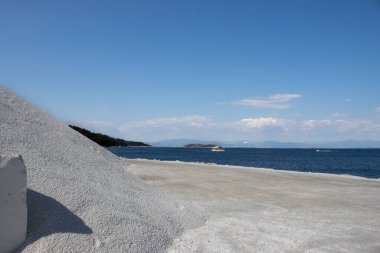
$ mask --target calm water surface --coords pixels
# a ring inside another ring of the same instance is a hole
[[[108,149],[118,156],[135,159],[136,158],[153,159],[167,161],[201,162],[228,165],[234,165],[252,167],[270,168],[274,169],[307,172],[316,172],[338,174],[346,174],[371,178],[380,178],[380,149],[321,149],[317,151],[316,149],[271,149],[249,148],[228,148],[223,152],[213,152],[209,149],[201,148],[170,148],[148,147],[117,147]]]

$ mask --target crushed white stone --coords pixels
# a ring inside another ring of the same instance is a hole
[[[126,162],[106,150],[70,128],[64,123],[57,120],[4,88],[0,86],[0,155],[22,154],[27,169],[28,179],[27,201],[28,205],[28,231],[26,241],[18,251],[25,252],[164,252],[176,237],[186,230],[202,225],[205,219],[191,208],[181,206],[164,193],[146,184],[128,172]]]

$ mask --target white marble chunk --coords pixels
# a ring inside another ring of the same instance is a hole
[[[23,243],[26,237],[27,225],[27,215],[26,192],[27,187],[26,168],[21,156],[0,156],[0,253],[6,253],[11,252],[16,249],[19,245]]]

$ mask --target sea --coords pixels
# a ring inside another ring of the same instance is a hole
[[[137,158],[154,160],[210,163],[222,165],[233,165],[249,167],[269,168],[279,170],[338,174],[342,174],[380,179],[380,149],[281,149],[259,148],[226,148],[224,152],[214,152],[207,148],[178,148],[156,147],[112,147],[107,149],[118,156],[133,159]]]

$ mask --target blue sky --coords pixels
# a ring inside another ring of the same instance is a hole
[[[231,140],[328,141],[351,139],[380,140],[380,1],[365,0],[230,1],[22,1],[0,0],[0,83],[64,121],[128,139],[151,141],[172,138],[194,138],[208,140]]]

